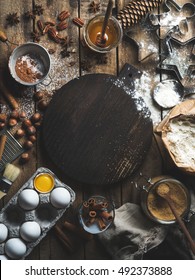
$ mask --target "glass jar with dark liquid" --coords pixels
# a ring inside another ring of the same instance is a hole
[[[101,35],[102,27],[104,19],[104,15],[99,15],[91,19],[85,27],[84,34],[84,39],[87,46],[94,51],[102,53],[105,53],[111,51],[112,49],[117,47],[122,38],[122,30],[121,26],[117,20],[116,18],[112,17],[109,19],[105,34],[105,42],[101,47],[97,42],[97,37]]]

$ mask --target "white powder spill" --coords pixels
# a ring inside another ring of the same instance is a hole
[[[163,83],[163,82],[158,84],[154,91],[154,98],[157,103],[162,107],[166,108],[170,108],[174,106],[180,102],[180,96],[176,89],[175,84],[171,82],[169,83]]]
[[[51,58],[51,69],[49,74],[47,78],[42,83],[37,85],[37,90],[47,90],[49,96],[53,96],[54,92],[60,88],[65,84],[71,80],[79,76],[78,66],[79,60],[78,54],[74,53],[69,56],[71,57],[68,57],[62,58],[60,54],[60,50],[56,50],[54,54],[50,56]],[[48,49],[50,48],[50,44],[44,43],[44,47]],[[71,66],[71,63],[75,65]]]
[[[159,76],[155,76],[155,77],[145,71],[143,71],[142,75],[139,79],[135,79],[134,83],[135,85],[135,91],[142,97],[145,102],[145,103],[150,110],[151,114],[151,119],[152,119],[154,124],[157,123],[159,123],[161,120],[161,114],[160,109],[156,106],[155,105],[153,101],[152,94],[153,88],[153,84],[158,82],[159,80]]]
[[[177,162],[185,166],[190,166],[194,168],[195,168],[195,140],[194,142],[195,134],[195,123],[188,120],[179,120],[175,119],[177,120],[172,120],[170,123],[170,130],[167,134],[167,138],[169,142],[170,146],[170,150],[171,152],[174,156]]]
[[[151,77],[148,73],[144,71],[141,77],[134,80],[135,89],[133,90],[129,87],[124,84],[123,79],[118,79],[113,82],[118,88],[122,87],[127,94],[131,95],[131,96],[134,100],[138,111],[140,111],[145,118],[151,117],[153,123],[159,123],[161,120],[161,113],[159,108],[156,108],[151,95],[152,91],[152,85],[155,79],[159,78],[158,76],[154,77]]]

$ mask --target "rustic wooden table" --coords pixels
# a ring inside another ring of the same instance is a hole
[[[157,44],[158,49],[151,55],[146,58],[150,43],[148,40],[146,48],[142,48],[143,34],[137,30],[135,38],[137,44],[132,40],[126,36],[124,36],[121,43],[118,48],[106,55],[98,56],[88,52],[81,42],[82,32],[82,28],[79,28],[69,20],[68,28],[60,33],[72,39],[68,48],[69,53],[61,54],[62,46],[49,39],[47,35],[41,36],[39,43],[48,49],[55,51],[51,56],[52,61],[51,78],[51,82],[48,86],[40,85],[28,89],[20,86],[15,86],[10,89],[20,104],[20,109],[25,111],[29,117],[37,110],[37,104],[33,97],[35,92],[41,90],[47,90],[47,99],[50,100],[55,93],[55,91],[72,79],[76,77],[90,73],[105,73],[117,75],[126,62],[133,65],[143,72],[143,78],[140,82],[140,86],[143,91],[143,96],[151,111],[154,125],[158,123],[167,112],[160,109],[152,100],[151,94],[154,87],[162,78],[162,73],[156,69],[159,62],[160,44]],[[138,185],[142,185],[144,180],[140,178],[140,172],[150,178],[156,176],[164,174],[168,174],[187,182],[191,182],[190,177],[181,173],[172,165],[168,165],[168,158],[166,158],[166,153],[162,153],[154,137],[151,147],[143,164],[136,174],[120,182],[108,187],[102,186],[86,188],[85,185],[77,183],[72,179],[68,178],[57,168],[52,164],[44,150],[42,140],[40,135],[38,135],[38,140],[31,153],[31,160],[26,164],[21,166],[17,160],[13,163],[21,167],[22,172],[18,179],[16,180],[8,194],[1,202],[2,207],[41,165],[49,168],[64,182],[73,188],[76,193],[76,199],[73,205],[67,211],[59,222],[59,226],[65,219],[77,224],[77,210],[84,198],[94,194],[98,194],[103,195],[109,193],[112,197],[117,208],[127,202],[140,203],[140,193],[135,187],[134,182],[138,182]],[[0,29],[5,31],[10,41],[21,44],[32,40],[31,33],[37,29],[36,23],[38,19],[45,21],[50,19],[55,20],[61,11],[66,10],[70,12],[71,18],[76,17],[82,18],[85,22],[94,15],[89,9],[89,4],[93,1],[87,0],[80,1],[74,0],[69,1],[55,0],[35,0],[21,1],[0,0]],[[71,253],[64,248],[52,229],[48,234],[32,252],[27,258],[32,259],[107,259],[111,258],[96,238],[86,242],[81,240],[75,239],[76,249]],[[0,42],[0,61],[1,79],[3,79],[7,64],[10,51],[4,43]],[[36,17],[36,19],[27,21],[23,16],[25,12],[31,11],[35,5],[42,5],[44,11],[42,15]],[[17,12],[20,22],[14,26],[6,26],[6,16],[12,12]],[[130,0],[116,0],[115,13],[124,7]],[[2,110],[9,112],[10,109],[3,97],[1,98]],[[107,1],[100,1],[100,12],[105,12]],[[176,0],[179,6],[187,2],[184,0]],[[151,47],[156,47],[151,44]]]

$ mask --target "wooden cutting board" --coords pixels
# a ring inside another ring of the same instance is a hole
[[[43,142],[47,152],[54,163],[68,176],[79,182],[95,185],[102,184],[111,184],[129,176],[139,168],[151,144],[153,126],[150,117],[150,113],[142,98],[136,97],[138,93],[133,93],[134,89],[134,79],[142,74],[133,66],[126,64],[118,77],[106,74],[89,74],[75,79],[69,82],[56,92],[45,114],[43,122]]]

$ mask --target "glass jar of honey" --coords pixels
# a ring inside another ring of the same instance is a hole
[[[101,53],[105,53],[111,51],[112,49],[117,47],[121,40],[123,35],[122,28],[120,24],[116,18],[114,17],[110,17],[106,28],[105,37],[105,45],[101,46],[97,44],[97,40],[98,36],[100,36],[104,19],[104,15],[97,15],[97,16],[89,20],[89,21],[85,27],[84,30],[83,38],[87,46],[92,50]]]

